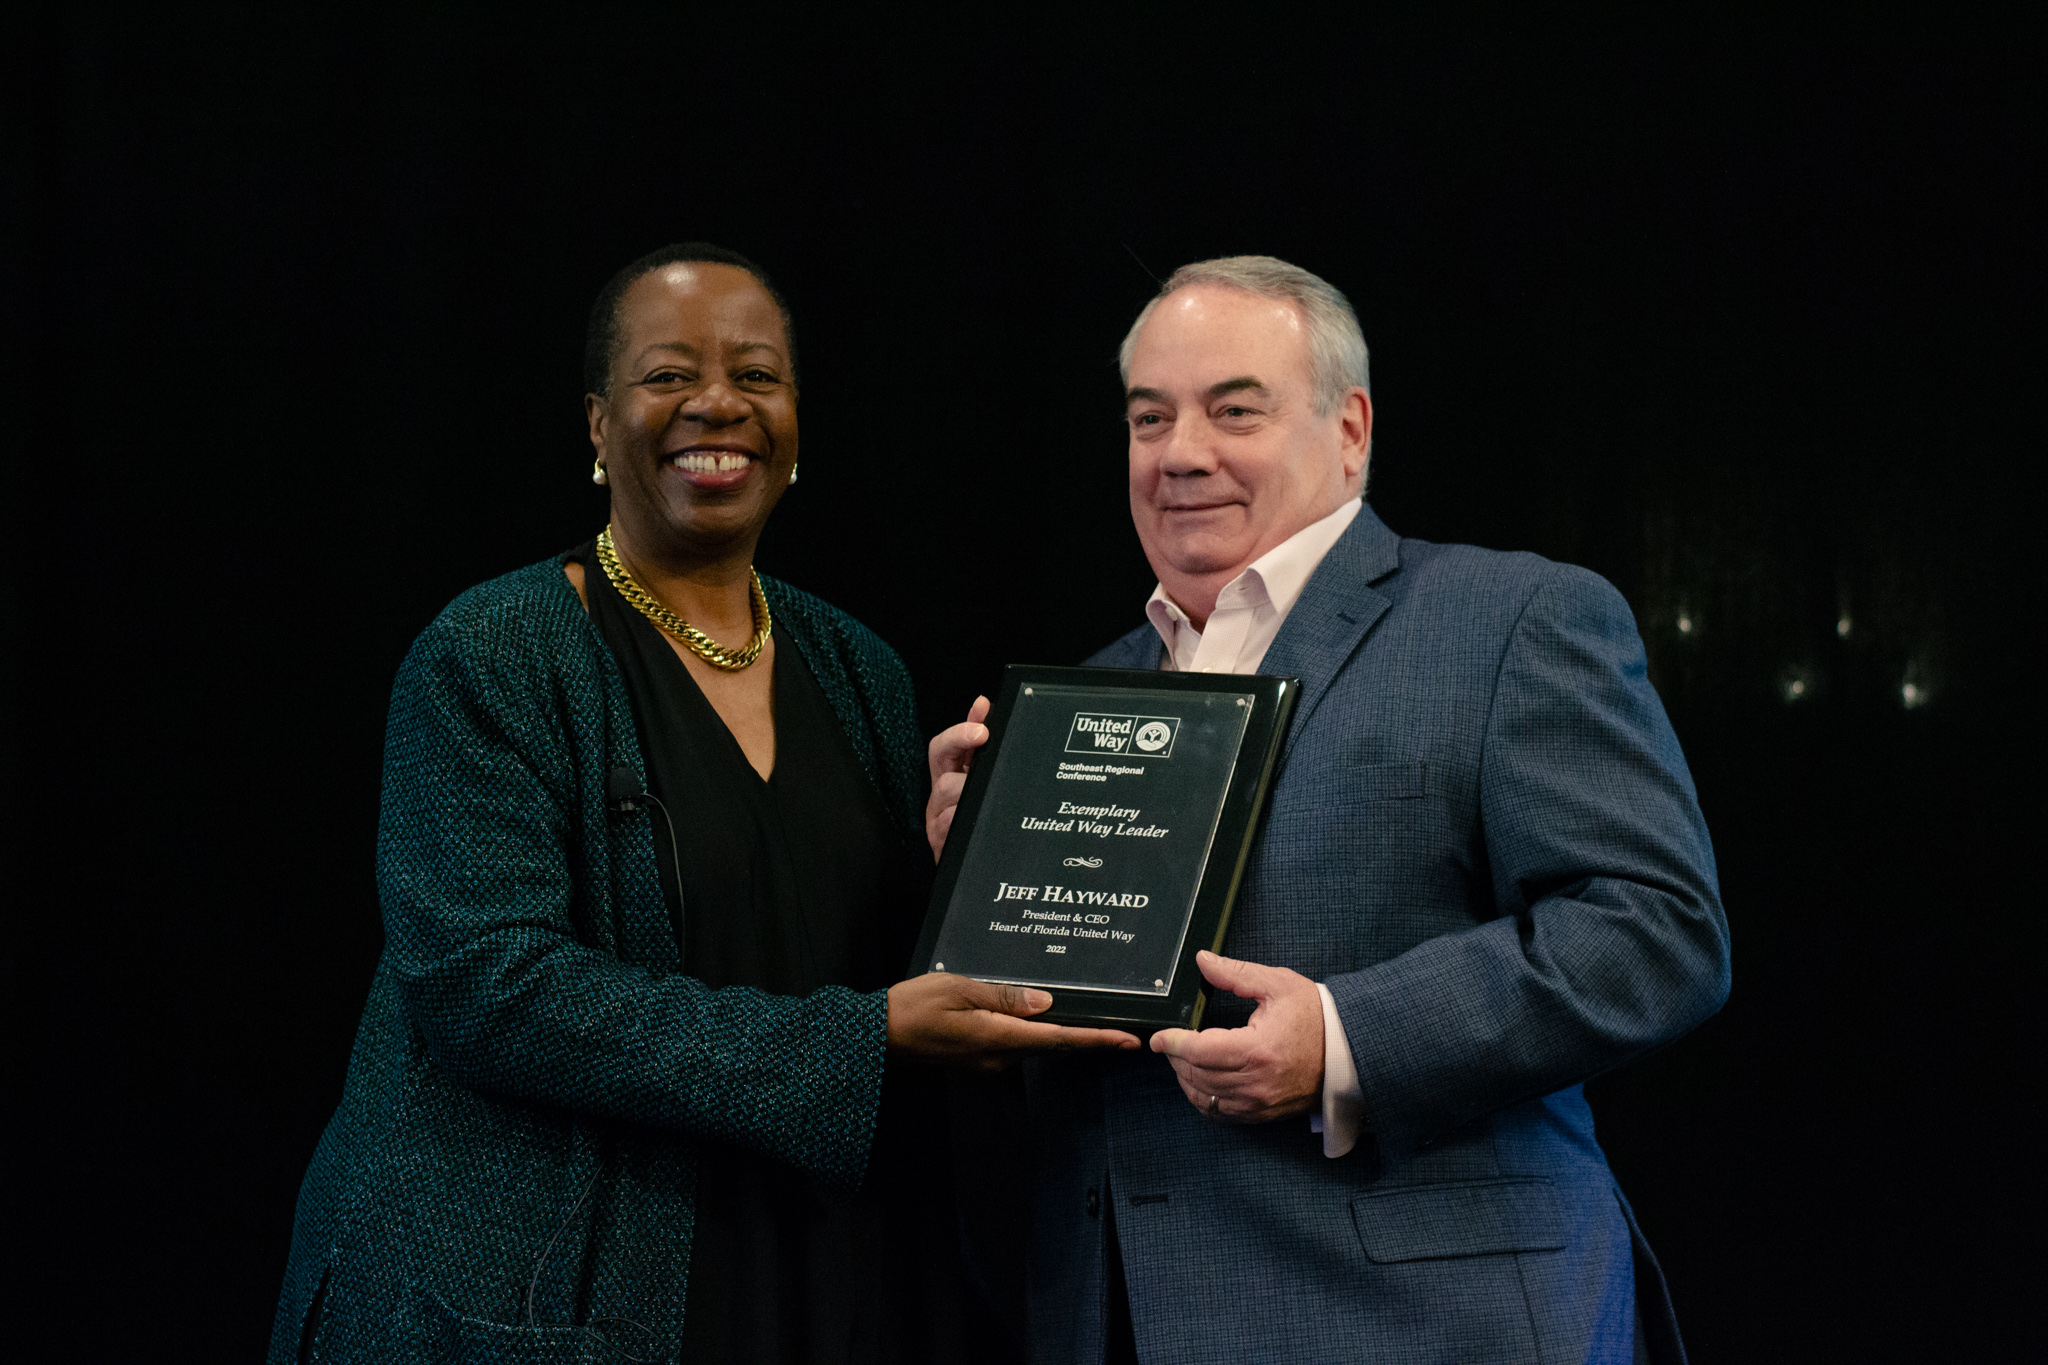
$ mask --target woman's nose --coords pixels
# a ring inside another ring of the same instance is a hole
[[[686,397],[678,409],[678,416],[718,425],[728,424],[745,419],[752,409],[731,385],[721,380],[714,380]]]

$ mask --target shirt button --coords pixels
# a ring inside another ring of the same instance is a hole
[[[1090,1187],[1086,1194],[1086,1207],[1089,1217],[1098,1217],[1100,1210],[1100,1193],[1098,1188]]]

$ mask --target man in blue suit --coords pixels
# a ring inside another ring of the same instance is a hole
[[[1730,957],[1710,843],[1681,751],[1653,689],[1630,609],[1597,575],[1536,557],[1400,539],[1361,502],[1372,436],[1366,347],[1348,301],[1320,278],[1271,257],[1235,257],[1182,268],[1139,317],[1124,345],[1131,513],[1158,582],[1143,624],[1088,664],[1297,676],[1301,699],[1225,948],[1200,960],[1215,991],[1202,1031],[1162,1030],[1146,1055],[1052,1058],[1026,1064],[1037,1167],[1028,1288],[1034,1362],[1119,1361],[1625,1362],[1684,1359],[1664,1282],[1598,1147],[1581,1083],[1685,1034],[1726,1000]],[[984,712],[934,740],[930,834],[942,843]]]

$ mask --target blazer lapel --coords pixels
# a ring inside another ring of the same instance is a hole
[[[1163,657],[1163,646],[1155,629],[1148,623],[1082,661],[1082,666],[1145,670],[1155,670],[1160,667]]]
[[[1263,675],[1296,676],[1302,684],[1288,738],[1299,735],[1329,687],[1374,624],[1391,605],[1391,599],[1369,586],[1399,569],[1399,538],[1383,524],[1368,504],[1324,558],[1290,612],[1259,668]]]

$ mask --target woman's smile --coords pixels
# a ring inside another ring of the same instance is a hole
[[[735,488],[748,480],[761,462],[759,457],[747,451],[727,446],[694,445],[664,457],[664,461],[670,470],[695,489],[713,492]]]

